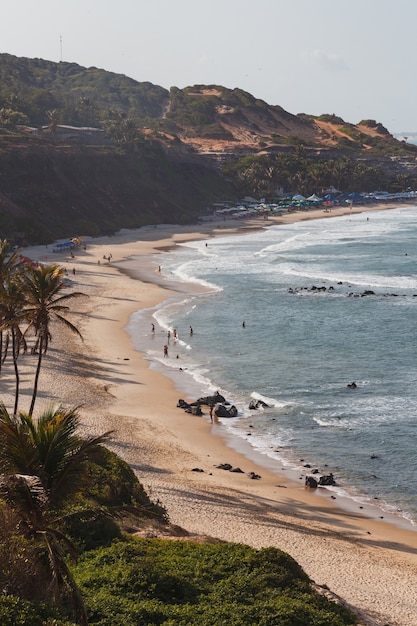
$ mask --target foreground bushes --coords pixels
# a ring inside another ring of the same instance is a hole
[[[356,623],[355,618],[344,608],[315,593],[306,574],[290,556],[275,548],[256,550],[244,545],[223,543],[205,544],[174,540],[140,539],[126,534],[126,527],[132,532],[149,518],[156,528],[161,523],[166,527],[168,519],[165,509],[157,502],[152,502],[128,465],[113,453],[101,446],[87,464],[88,481],[69,499],[56,519],[52,519],[57,526],[56,536],[76,544],[81,554],[77,565],[73,565],[57,543],[56,553],[65,568],[68,584],[61,589],[59,597],[53,592],[46,550],[36,542],[37,535],[20,533],[21,519],[11,507],[0,501],[0,626],[75,626],[82,623],[100,626],[267,626],[348,626]],[[75,593],[83,610],[81,622],[73,601]],[[122,516],[113,518],[113,512]]]
[[[110,547],[83,554],[74,574],[85,601],[90,623],[99,626],[155,626],[218,626],[223,623],[232,626],[344,626],[357,623],[347,610],[312,591],[309,579],[298,564],[286,554],[275,548],[256,550],[244,545],[232,544],[204,545],[186,542],[150,539],[137,539],[118,543]]]
[[[306,575],[298,564],[288,555],[275,548],[256,550],[240,544],[200,544],[183,541],[129,538],[122,538],[109,547],[102,547],[83,553],[72,572],[83,598],[89,624],[99,626],[269,626],[351,626],[357,623],[355,618],[343,607],[314,592]],[[54,607],[43,602],[31,601],[9,595],[0,598],[0,625],[5,626],[74,626],[69,606]]]

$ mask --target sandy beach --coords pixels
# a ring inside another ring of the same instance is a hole
[[[129,463],[152,498],[159,499],[168,510],[171,522],[194,534],[207,535],[256,547],[276,546],[293,556],[317,585],[326,587],[360,615],[361,623],[373,626],[417,626],[417,528],[381,515],[377,508],[362,509],[341,505],[324,489],[313,491],[305,489],[304,482],[291,481],[284,471],[262,462],[242,446],[239,450],[233,449],[223,433],[221,423],[210,424],[209,416],[196,417],[175,408],[180,395],[170,378],[149,367],[149,362],[135,350],[125,329],[131,314],[140,309],[150,308],[166,300],[176,287],[159,274],[154,254],[184,241],[215,236],[292,221],[395,208],[386,204],[373,207],[297,212],[265,220],[215,221],[188,227],[167,226],[147,227],[134,231],[123,231],[112,237],[85,239],[86,247],[76,251],[74,256],[52,253],[52,245],[24,249],[24,254],[43,263],[58,263],[66,267],[74,290],[86,294],[72,302],[70,319],[81,331],[84,342],[57,327],[41,374],[36,411],[53,401],[69,406],[81,406],[84,433],[97,434],[111,429],[115,431],[110,447]],[[34,370],[33,357],[27,355],[22,358],[22,389],[30,383]],[[9,407],[13,381],[11,371],[3,384],[3,397]],[[126,259],[141,256],[140,273],[126,271]],[[215,466],[226,462],[243,470],[242,474],[224,471]],[[28,410],[29,397],[23,393],[19,408]],[[261,480],[251,480],[247,475],[251,470],[260,475]]]

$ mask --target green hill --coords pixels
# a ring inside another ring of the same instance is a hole
[[[382,124],[370,119],[353,125],[334,115],[291,114],[278,106],[272,106],[240,89],[229,89],[216,85],[198,85],[168,90],[148,82],[141,83],[124,76],[93,67],[85,68],[73,63],[59,63],[0,54],[0,227],[3,236],[14,241],[40,242],[75,234],[95,235],[109,233],[124,227],[135,227],[163,222],[192,224],[214,202],[227,198],[236,200],[242,195],[274,196],[278,188],[291,192],[312,193],[343,181],[346,190],[401,189],[417,185],[416,157],[417,147],[395,139]]]

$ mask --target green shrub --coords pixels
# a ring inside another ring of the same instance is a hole
[[[0,596],[0,622],[1,626],[76,626],[74,622],[66,620],[58,610],[44,603],[35,603],[13,596]]]
[[[133,522],[139,518],[152,518],[163,524],[168,521],[166,510],[159,502],[152,502],[142,485],[129,465],[117,455],[102,445],[93,459],[87,463],[88,480],[77,496],[74,502],[70,503],[67,510],[72,514],[66,519],[62,529],[72,537],[79,550],[88,550],[101,546],[108,546],[116,539],[120,539],[122,535],[119,525],[124,515],[132,517]]]
[[[323,114],[316,118],[320,121],[327,122],[334,124],[341,125],[345,124],[345,122],[342,118],[337,116],[334,114]]]
[[[222,624],[229,626],[344,626],[356,624],[355,618],[344,608],[315,593],[306,574],[290,556],[275,548],[256,550],[240,544],[195,544],[190,542],[136,539],[115,544],[108,548],[84,554],[75,570],[75,576],[86,603],[90,624],[100,626],[135,626],[139,624],[171,626],[218,626]]]

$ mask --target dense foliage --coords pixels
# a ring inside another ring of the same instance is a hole
[[[84,597],[90,624],[100,626],[176,626],[217,626],[222,623],[231,626],[347,626],[357,624],[354,616],[342,606],[332,602],[314,592],[307,577],[294,560],[276,548],[257,550],[239,544],[221,544],[215,545],[163,540],[132,539],[116,543],[109,548],[103,548],[83,554],[74,570],[74,575]],[[0,619],[3,626],[69,626],[73,624],[48,605],[33,603],[11,596],[0,599]]]
[[[297,563],[286,554],[275,548],[257,550],[238,544],[203,545],[186,542],[159,540],[133,540],[83,555],[75,570],[75,576],[84,596],[89,615],[89,623],[104,626],[134,626],[138,624],[157,625],[217,626],[222,623],[231,626],[338,626],[356,623],[349,612],[312,591],[309,580]]]
[[[155,520],[159,524],[165,525],[168,521],[168,515],[164,506],[158,501],[152,501],[130,466],[117,455],[102,445],[88,461],[85,468],[86,480],[71,502],[64,508],[70,515],[63,519],[61,528],[69,535],[80,551],[88,550],[101,546],[110,545],[113,540],[120,539],[124,530],[134,532],[145,519]]]
[[[97,125],[109,110],[119,109],[128,117],[144,119],[161,115],[163,107],[167,100],[168,93],[165,89],[148,82],[138,82],[123,75],[117,74],[93,67],[85,68],[74,63],[55,63],[40,59],[20,58],[7,54],[0,54],[0,109],[6,106],[25,115],[32,125],[49,124],[47,111],[58,109],[61,113],[61,123],[91,126]]]
[[[326,189],[333,187],[346,192],[358,191],[371,192],[377,189],[381,189],[394,192],[417,187],[417,173],[393,175],[391,171],[389,174],[383,164],[363,161],[347,156],[331,159],[322,158],[318,159],[307,155],[306,151],[301,147],[293,154],[287,154],[248,156],[227,164],[225,170],[226,175],[233,178],[241,196],[248,195],[259,197],[274,197],[280,188],[287,193],[300,193],[306,196],[316,193],[325,193]]]

